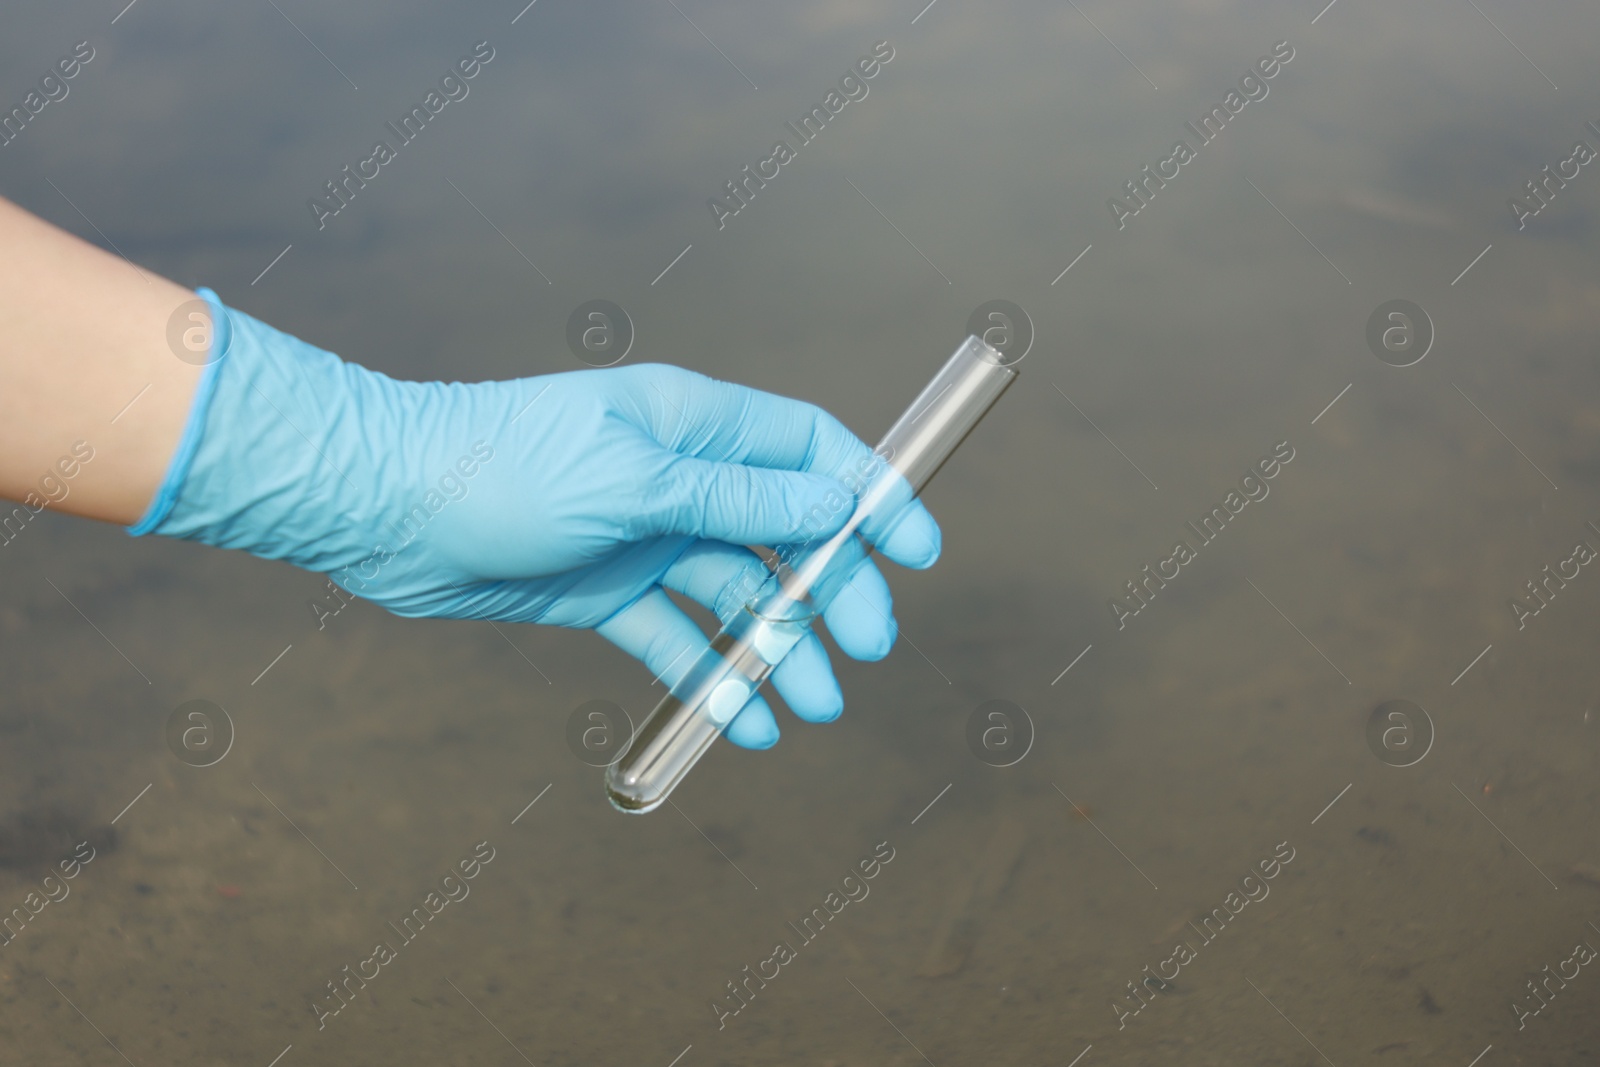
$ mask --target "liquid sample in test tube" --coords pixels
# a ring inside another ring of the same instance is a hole
[[[844,528],[824,541],[779,549],[773,573],[752,593],[637,730],[624,754],[606,770],[606,787],[611,804],[626,813],[649,813],[662,803],[806,632],[870,550],[857,531],[869,520],[883,520],[878,528],[887,529],[1019,375],[1002,353],[974,335],[965,340],[880,441],[863,476],[856,507]]]

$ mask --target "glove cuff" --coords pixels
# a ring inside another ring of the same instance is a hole
[[[183,432],[163,480],[142,517],[133,525],[125,527],[131,536],[142,536],[152,532],[168,517],[177,501],[180,489],[186,479],[203,434],[219,374],[219,366],[228,354],[232,339],[231,321],[228,310],[214,291],[208,288],[200,288],[195,291],[210,307],[212,326],[211,350],[197,385]]]

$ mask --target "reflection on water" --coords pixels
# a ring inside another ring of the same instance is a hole
[[[0,546],[0,893],[13,915],[0,959],[11,1058],[30,1063],[370,1062],[923,1063],[1093,1062],[1460,1062],[1571,1062],[1597,1038],[1583,946],[1600,946],[1594,783],[1600,687],[1591,662],[1600,602],[1577,544],[1599,544],[1600,424],[1591,349],[1600,317],[1589,168],[1531,191],[1600,117],[1588,53],[1598,15],[1581,3],[1427,9],[1244,3],[975,7],[948,1],[929,7],[646,5],[299,6],[220,12],[191,2],[8,12],[0,100],[23,101],[37,75],[83,39],[96,55],[0,154],[0,192],[96,241],[50,181],[130,257],[354,360],[398,374],[471,380],[576,369],[568,318],[589,300],[625,311],[633,361],[666,361],[822,403],[870,438],[988,300],[1022,307],[1035,332],[1021,380],[927,491],[946,549],[932,572],[891,574],[903,640],[885,663],[839,665],[848,714],[754,754],[719,744],[660,812],[620,817],[564,736],[572,709],[602,699],[640,719],[661,697],[645,671],[589,634],[393,618],[360,601],[320,618],[321,577],[43,514]],[[319,229],[306,204],[481,40],[494,58]],[[894,54],[726,223],[728,188],[874,48]],[[1106,202],[1164,160],[1252,69],[1266,86],[1118,225]],[[1024,708],[1037,736],[1023,761],[996,768],[968,749],[968,718],[991,699]],[[234,746],[208,767],[169,748],[168,718],[191,699],[225,710]],[[1368,318],[1399,299],[1423,310],[1435,336],[1418,362],[1375,356]],[[1422,708],[1435,737],[1409,766],[1369,746],[1369,719],[1389,700]],[[858,902],[844,881],[883,842],[894,851]],[[70,881],[42,881],[82,841],[96,851]],[[473,878],[441,881],[483,842],[495,853]],[[1256,465],[1282,440],[1295,456],[1270,483]],[[1281,40],[1295,52],[1270,80],[1254,64]]]

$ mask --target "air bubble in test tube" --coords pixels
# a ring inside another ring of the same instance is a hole
[[[844,528],[821,543],[780,549],[775,570],[689,667],[636,732],[623,756],[606,770],[608,799],[622,812],[645,813],[659,806],[787,655],[870,550],[857,531],[870,519],[882,530],[911,502],[1019,374],[1001,353],[977,337],[969,335],[886,434],[864,474],[856,508]]]

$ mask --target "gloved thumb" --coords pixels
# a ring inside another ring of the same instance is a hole
[[[772,546],[805,541],[837,532],[849,518],[857,501],[840,481],[823,475],[683,457],[670,469],[664,493],[658,498],[661,506],[650,522],[652,535],[683,534],[735,544]]]

